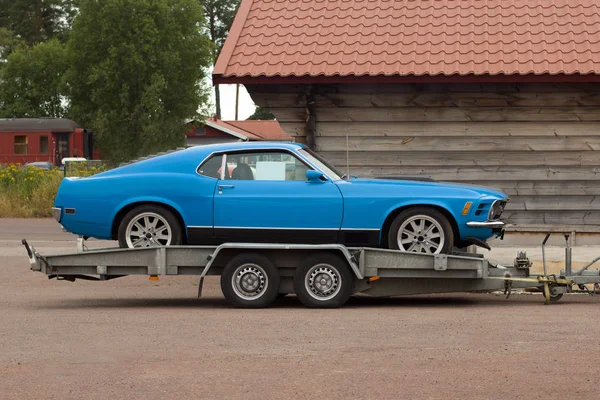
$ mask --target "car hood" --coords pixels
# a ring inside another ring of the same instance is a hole
[[[425,187],[430,188],[451,189],[470,192],[477,197],[482,197],[487,196],[504,199],[509,197],[506,193],[499,189],[469,184],[462,184],[446,182],[440,182],[428,180],[421,181],[414,178],[408,178],[404,179],[400,178],[389,179],[381,178],[370,179],[364,178],[354,178],[347,182],[351,184],[381,186],[396,186],[404,188],[416,187],[425,188]]]

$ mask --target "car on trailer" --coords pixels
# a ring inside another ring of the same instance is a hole
[[[428,254],[450,253],[455,248],[463,248],[472,244],[487,247],[485,240],[501,234],[504,224],[500,219],[508,198],[503,191],[483,187],[414,179],[364,179],[344,175],[319,155],[302,144],[275,142],[238,143],[239,142],[195,147],[147,158],[86,178],[67,178],[63,180],[55,200],[53,214],[66,230],[84,237],[118,240],[121,247],[127,248],[169,245],[217,245],[228,242],[327,244],[335,243],[351,246],[379,247]]]

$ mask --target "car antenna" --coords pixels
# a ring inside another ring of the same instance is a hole
[[[350,176],[349,161],[349,145],[348,132],[346,132],[346,158],[347,170],[347,174],[346,176],[348,181],[350,180]]]

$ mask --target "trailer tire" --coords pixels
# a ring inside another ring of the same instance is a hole
[[[550,302],[557,302],[562,299],[564,293],[560,292],[557,293],[553,290],[558,286],[554,284],[550,284],[549,286],[550,296]],[[543,295],[544,295],[544,286],[541,286],[540,290]]]
[[[354,283],[354,278],[346,262],[336,255],[330,254],[321,254],[309,258],[302,262],[296,269],[294,277],[294,284],[296,295],[305,306],[311,308],[337,308],[342,306],[347,302],[353,291]]]
[[[249,308],[262,308],[271,305],[276,299],[278,292],[280,278],[278,270],[268,258],[260,254],[246,253],[234,257],[226,266],[221,276],[221,288],[225,297],[230,303],[236,307]]]

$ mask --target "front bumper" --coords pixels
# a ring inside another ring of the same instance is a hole
[[[472,221],[465,224],[469,227],[476,228],[484,228],[497,229],[505,227],[505,223],[501,221],[486,221],[482,222],[476,221]]]

